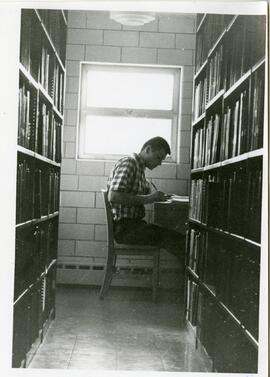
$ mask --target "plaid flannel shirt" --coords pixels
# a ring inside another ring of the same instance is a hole
[[[142,195],[150,193],[150,186],[145,177],[145,166],[143,161],[140,156],[134,153],[133,155],[121,158],[116,164],[112,170],[109,177],[107,187],[108,192],[111,191],[116,191],[128,193],[136,195]],[[126,206],[119,204],[111,203],[111,207],[114,221],[117,221],[124,218],[135,219],[142,219],[145,215],[145,210],[143,205],[130,206]]]

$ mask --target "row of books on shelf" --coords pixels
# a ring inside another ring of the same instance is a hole
[[[32,75],[35,80],[41,84],[41,85],[52,99],[57,109],[61,112],[63,111],[63,103],[64,89],[63,85],[64,81],[64,72],[59,63],[52,48],[44,35],[42,34],[41,29],[38,25],[36,17],[31,10],[23,10],[22,14],[21,33],[21,40],[20,61],[27,71]]]
[[[61,161],[61,145],[62,123],[54,113],[51,106],[41,101],[39,104],[38,117],[37,114],[37,110],[36,106],[37,102],[37,93],[35,90],[31,90],[25,83],[22,83],[19,92],[18,126],[18,145],[24,147],[40,154],[54,161],[59,162]]]
[[[14,297],[15,299],[21,295],[32,284],[37,281],[46,270],[54,259],[56,259],[57,252],[58,224],[57,219],[25,229],[17,229],[16,232],[15,271],[15,284]]]
[[[261,232],[262,178],[262,167],[260,162],[249,168],[241,166],[236,166],[232,169],[227,169],[222,172],[213,172],[201,178],[193,179],[191,182],[189,217],[216,228],[247,238],[256,242],[260,242]]]
[[[38,122],[38,131],[37,148],[37,152],[46,157],[54,161],[58,162],[62,161],[61,160],[60,152],[61,148],[62,124],[51,110],[51,107],[44,103],[40,104],[40,110]]]
[[[44,278],[31,287],[26,294],[25,294],[15,303],[13,311],[13,339],[12,362],[12,368],[27,367],[26,362],[28,352],[31,351],[32,344],[40,337],[41,340],[44,335],[44,325],[52,312],[54,311],[55,303],[54,299],[55,291],[55,268],[52,268],[44,277]]]
[[[38,13],[51,39],[60,58],[64,62],[65,51],[66,45],[66,27],[64,18],[61,10],[57,10],[37,9]]]
[[[224,238],[220,238],[213,234],[193,229],[191,228],[189,236],[188,263],[189,267],[199,276],[199,281],[208,287],[219,301],[228,308],[228,309],[248,331],[252,334],[254,338],[258,339],[259,303],[260,257],[260,253],[254,251],[251,246],[246,245],[244,246],[237,241],[229,241]],[[196,305],[197,305],[198,283],[191,280],[190,294],[191,298],[191,308],[195,308],[195,310],[190,310],[190,321],[194,326],[197,320]]]
[[[206,120],[206,129],[202,128],[198,128],[194,131],[193,164],[193,168],[197,168],[238,156],[249,151],[259,149],[263,147],[264,111],[264,84],[262,76],[260,72],[255,72],[254,77],[253,86],[254,90],[251,105],[249,107],[249,101],[248,88],[244,89],[234,97],[234,101],[230,102],[226,102],[223,115],[217,112],[212,113]]]
[[[208,101],[209,101],[217,95],[223,87],[223,53],[224,55],[223,48],[223,44],[221,44],[216,50],[213,55],[214,56],[209,59],[208,78]]]
[[[59,170],[54,168],[50,168],[45,165],[35,166],[29,159],[19,159],[17,167],[17,188],[16,211],[16,223],[19,224],[33,219],[37,219],[43,216],[51,214],[59,210],[59,198],[60,176]]]
[[[192,281],[188,286],[188,294],[189,298],[187,316],[188,320],[193,318],[193,323],[196,328],[196,334],[203,346],[206,348],[207,352],[213,363],[213,371],[223,373],[257,373],[258,367],[258,355],[257,350],[230,315],[229,315],[218,305],[214,299],[199,288],[198,284]]]
[[[231,87],[231,86],[261,59],[265,56],[265,31],[266,23],[265,16],[239,16],[238,20],[231,30],[228,39],[228,58],[227,67],[226,84],[227,88]]]
[[[204,63],[210,50],[219,37],[226,26],[233,16],[228,15],[207,14],[202,26],[197,34],[196,51],[196,71],[198,71],[199,67]]]
[[[63,94],[64,90],[63,86],[64,78],[64,74],[52,51],[48,48],[42,45],[41,50],[41,56],[39,74],[39,81],[42,86],[52,99],[54,104],[61,114],[63,111]]]
[[[266,23],[265,16],[251,15],[241,15],[236,18],[233,25],[222,40],[220,40],[220,47],[217,49],[223,49],[222,57],[225,64],[226,71],[224,71],[224,76],[227,88],[231,87],[243,74],[265,55],[265,27]],[[227,27],[229,22],[233,16],[225,16],[221,22],[219,15],[207,15],[202,27],[197,34],[196,51],[196,59],[195,63],[196,73],[205,62],[211,49],[214,45],[218,38]],[[216,64],[220,63],[217,58]],[[211,62],[211,58],[208,60]]]
[[[196,85],[194,93],[194,110],[193,108],[194,120],[195,120],[201,115],[204,113],[206,105],[207,93],[207,79],[205,76],[202,80],[201,79],[197,85]]]

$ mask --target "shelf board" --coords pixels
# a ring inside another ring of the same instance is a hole
[[[252,73],[253,73],[257,70],[263,65],[265,64],[265,57],[263,58],[254,65],[251,69]]]
[[[47,100],[53,107],[54,103],[53,105],[53,99],[51,97],[48,93],[46,89],[45,89],[39,82],[38,87],[40,91]]]
[[[65,68],[60,58],[52,40],[48,33],[46,28],[42,21],[40,16],[37,10],[35,8],[35,13],[40,23],[46,37],[52,49],[53,50],[58,62],[62,69],[64,73],[65,72]]]
[[[204,171],[207,171],[218,168],[222,166],[222,163],[221,162],[217,162],[217,163],[212,164],[204,167]]]
[[[229,88],[224,94],[224,99],[226,99],[234,93],[234,91],[240,87],[251,75],[251,69],[249,69],[244,75]]]
[[[220,92],[219,90],[219,94],[218,92],[217,95],[211,99],[209,103],[207,103],[206,108],[206,110],[210,110],[208,109],[210,108],[217,102],[222,98],[225,92],[225,91],[223,88]]]
[[[223,161],[219,162],[199,168],[200,170],[207,171],[221,167],[234,164],[239,162],[247,160],[258,157],[262,157],[264,153],[264,149],[262,148],[256,150],[245,153],[242,154]],[[192,173],[199,169],[192,169],[191,172]]]
[[[57,260],[58,259],[53,259],[50,263],[48,267],[47,266],[45,271],[47,275],[48,271],[49,272],[52,267],[56,264]]]
[[[206,225],[208,224],[203,223],[198,220],[190,218],[189,217],[189,222],[200,226],[202,228],[210,232],[213,232],[217,234],[224,235],[251,245],[255,246],[259,248],[261,247],[261,244],[252,240],[251,240],[248,238],[231,232],[218,228],[211,226]]]
[[[16,224],[16,229],[18,229],[30,226],[31,225],[36,225],[36,224],[44,222],[49,220],[53,218],[58,216],[59,215],[59,211],[57,211],[53,213],[48,215],[43,216],[40,218],[33,219],[26,221],[22,223]]]
[[[55,106],[54,104],[53,106],[53,110],[61,120],[63,120],[63,116],[60,112]]]
[[[197,118],[196,118],[192,124],[193,127],[203,120],[205,117],[205,112],[202,114]]]
[[[234,15],[234,17],[229,24],[226,29],[227,32],[229,32],[231,28],[232,28],[236,21],[239,17],[237,14],[235,17]]]
[[[201,168],[195,168],[191,170],[191,174],[195,173],[199,173],[204,171],[205,170],[204,167],[199,167]]]
[[[213,53],[220,43],[227,31],[225,30],[227,29],[225,29],[218,38],[211,49],[210,50],[208,54],[208,58],[210,58]]]
[[[197,283],[213,298],[217,305],[224,310],[239,328],[242,332],[253,345],[257,350],[258,348],[258,342],[241,322],[225,304],[221,301],[218,298],[212,290],[204,283],[199,279],[198,279]]]
[[[57,167],[61,167],[61,164],[52,160],[33,151],[19,145],[17,145],[17,151],[19,152],[35,158],[42,161],[49,163],[49,164]]]
[[[22,73],[26,80],[37,89],[39,88],[39,84],[36,81],[32,76],[30,72],[24,67],[22,63],[19,63],[19,71]]]
[[[195,74],[194,77],[194,81],[196,80],[201,73],[206,67],[208,62],[208,60],[206,59],[199,69]]]
[[[64,10],[61,10],[61,13],[64,20],[66,27],[67,25],[67,20],[65,15]]]
[[[204,14],[197,28],[196,33],[197,31],[198,33],[201,28],[203,24],[204,23],[207,16],[207,14]]]

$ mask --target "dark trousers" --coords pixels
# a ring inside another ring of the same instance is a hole
[[[114,223],[114,234],[115,240],[119,243],[135,244],[144,245],[148,245],[157,246],[165,249],[169,252],[174,255],[183,263],[185,256],[185,236],[173,230],[168,229],[155,224],[147,224],[144,220],[126,219],[122,219],[119,221]]]

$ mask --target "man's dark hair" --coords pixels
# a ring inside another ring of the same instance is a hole
[[[152,138],[145,142],[141,149],[142,150],[146,148],[147,146],[151,146],[152,150],[154,151],[162,149],[164,149],[165,153],[170,155],[171,153],[170,147],[166,140],[163,138],[158,136],[153,138]]]

